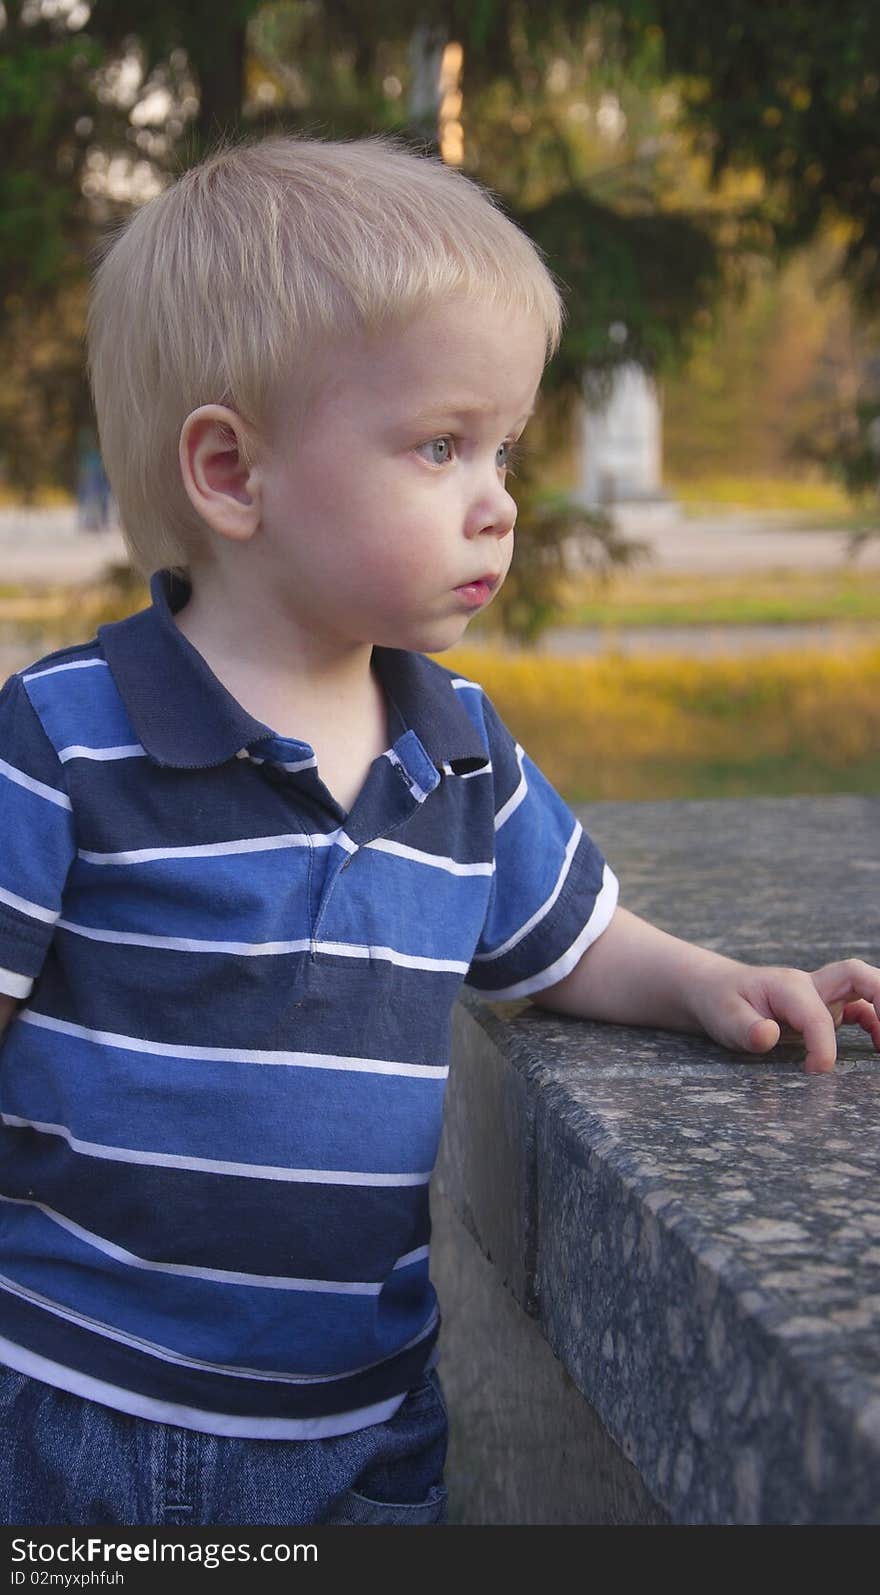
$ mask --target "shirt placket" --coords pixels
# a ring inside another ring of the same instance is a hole
[[[334,849],[337,854],[325,871],[318,910],[313,926],[312,957],[333,956],[334,938],[325,934],[331,907],[339,904],[339,892],[345,890],[350,871],[357,868],[359,856],[372,841],[390,837],[407,823],[439,784],[441,776],[415,733],[411,730],[405,732],[371,767],[363,788],[345,821]]]

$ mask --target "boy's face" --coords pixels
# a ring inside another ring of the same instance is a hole
[[[463,299],[432,307],[399,331],[338,344],[319,395],[295,437],[280,404],[269,450],[260,461],[261,510],[258,536],[270,602],[282,603],[291,621],[323,634],[329,644],[365,643],[440,652],[460,640],[468,622],[500,587],[511,561],[516,506],[505,486],[507,457],[533,406],[544,364],[545,334],[539,319]]]

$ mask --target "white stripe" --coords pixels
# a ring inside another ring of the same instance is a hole
[[[389,962],[396,966],[429,970],[440,972],[466,973],[470,965],[466,962],[406,954],[387,947],[376,945],[362,945],[333,942],[316,942],[315,951],[333,955],[356,958],[366,958]]]
[[[229,1375],[251,1381],[310,1386],[333,1383],[340,1379],[355,1377],[382,1365],[388,1358],[379,1358],[368,1364],[333,1374],[298,1374],[285,1371],[258,1369],[236,1364],[228,1365],[195,1358],[111,1325],[60,1303],[0,1273],[0,1289],[45,1311],[56,1317],[160,1360],[179,1366],[213,1374]],[[396,1355],[409,1350],[433,1331],[438,1317],[436,1306],[421,1330],[400,1348]]]
[[[399,768],[402,772],[412,795],[418,803],[424,802],[428,794],[410,773],[393,749],[389,749],[384,752],[384,756],[392,766]]]
[[[296,773],[308,768],[317,768],[317,760],[314,756],[311,758],[298,761],[269,761],[276,764],[277,767],[291,773]]]
[[[348,852],[358,851],[356,846],[341,829],[328,833],[285,833],[223,842],[139,849],[116,852],[95,852],[81,849],[78,856],[88,862],[99,865],[124,865],[180,858],[219,857],[291,848],[326,847],[338,844]]]
[[[330,846],[337,845],[353,856],[359,848],[341,829],[331,833],[292,833],[227,842],[163,848],[148,848],[111,853],[96,852],[80,849],[78,855],[84,861],[98,865],[126,865],[181,858],[219,857],[280,849]],[[457,876],[492,875],[495,869],[494,862],[461,863],[445,856],[435,855],[388,839],[380,838],[364,845],[372,849],[440,869]]]
[[[288,762],[270,759],[252,754],[248,754],[250,761],[257,764],[271,763],[274,767],[283,769],[294,774],[304,769],[317,767],[317,760],[315,756],[300,761]]]
[[[387,839],[378,839],[366,844],[366,848],[390,854],[435,868],[456,876],[491,876],[495,870],[495,861],[467,863],[462,863],[445,856],[436,855]]]
[[[487,759],[485,764],[473,770],[462,772],[456,772],[450,763],[444,763],[441,768],[445,774],[453,776],[457,779],[465,780],[479,776],[488,775],[493,773],[493,768],[490,760]]]
[[[70,661],[38,671],[33,671],[21,677],[24,682],[41,679],[42,677],[68,670],[96,667],[102,667],[107,668],[107,661],[101,658],[90,658],[92,659]]]
[[[34,982],[33,978],[22,975],[4,968],[0,968],[0,994],[19,999],[26,998],[33,988]]]
[[[111,1047],[151,1055],[198,1061],[246,1063],[279,1066],[332,1069],[430,1079],[446,1079],[449,1071],[449,1065],[426,1065],[314,1053],[235,1048],[208,1047],[156,1042],[129,1035],[93,1029],[28,1009],[19,1014],[22,1022]]]
[[[589,919],[570,948],[552,964],[537,974],[505,988],[484,992],[489,1001],[504,1000],[527,996],[559,982],[572,971],[586,950],[608,926],[616,908],[619,888],[618,880],[606,864],[603,876],[603,884]]]
[[[120,1147],[86,1141],[75,1136],[67,1126],[34,1120],[17,1115],[1,1113],[0,1120],[9,1126],[34,1129],[39,1132],[60,1137],[77,1153],[135,1166],[174,1168],[237,1177],[271,1180],[280,1182],[337,1185],[377,1188],[399,1188],[427,1184],[432,1171],[409,1173],[384,1173],[290,1168],[220,1160]]]
[[[67,810],[72,810],[72,803],[67,794],[59,791],[33,778],[0,758],[0,774],[4,775],[11,781],[55,804]]]
[[[0,1201],[37,1210],[52,1222],[101,1253],[127,1266],[148,1271],[200,1279],[221,1284],[238,1284],[250,1287],[292,1291],[371,1296],[381,1293],[384,1282],[344,1282],[294,1278],[289,1276],[269,1276],[241,1271],[233,1271],[146,1259],[83,1227],[65,1215],[40,1202],[0,1196]]]
[[[59,918],[59,913],[32,902],[0,887],[0,902],[4,903],[29,917],[48,924],[55,924]]]
[[[102,747],[96,747],[85,745],[69,745],[58,752],[59,759],[64,762],[77,758],[82,758],[95,761],[107,761],[135,757],[147,757],[144,748],[137,744]]]
[[[583,832],[580,823],[576,820],[566,848],[562,865],[553,890],[548,897],[524,924],[501,945],[490,952],[475,954],[474,961],[490,961],[503,956],[528,935],[531,931],[550,911],[557,900],[568,876],[576,849]]]
[[[63,919],[58,919],[58,928],[94,941],[196,953],[227,953],[243,956],[274,956],[308,950],[313,944],[307,939],[283,942],[250,943],[175,937],[164,937],[150,934],[108,930],[82,925]]]
[[[510,797],[497,814],[495,820],[495,831],[500,830],[526,797],[528,791],[528,787],[523,767],[523,761],[525,756],[523,748],[517,742],[516,747],[516,755],[520,770],[520,782]]]
[[[418,1262],[427,1261],[429,1254],[429,1247],[425,1245],[414,1250],[400,1257],[394,1265],[395,1270],[410,1266]]]
[[[335,956],[386,961],[396,966],[447,972],[466,972],[470,963],[406,954],[384,946],[315,941],[304,939],[285,942],[253,943],[174,937],[101,929],[58,919],[58,928],[94,941],[196,953],[227,953],[239,956],[276,956],[308,950]]]
[[[457,690],[466,689],[472,689],[481,692],[483,690],[479,683],[473,681],[465,678],[454,678],[451,683],[452,687]]]
[[[307,1419],[251,1418],[234,1417],[143,1396],[66,1367],[0,1338],[0,1358],[7,1365],[26,1375],[90,1401],[99,1403],[134,1416],[220,1436],[250,1439],[306,1439],[327,1438],[352,1432],[390,1418],[405,1400],[405,1394],[374,1405],[327,1417]]]

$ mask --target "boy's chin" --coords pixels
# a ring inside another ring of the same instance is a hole
[[[463,642],[466,638],[470,617],[453,617],[419,630],[418,639],[404,645],[411,650],[431,654],[445,652]]]
[[[469,625],[481,611],[456,608],[456,610],[418,616],[412,615],[397,623],[383,628],[383,635],[373,634],[372,640],[374,644],[407,651],[429,654],[440,653],[453,648],[465,641]]]

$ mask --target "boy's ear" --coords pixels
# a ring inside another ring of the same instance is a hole
[[[188,497],[202,520],[218,533],[235,541],[246,541],[256,531],[260,517],[260,492],[259,473],[247,463],[245,424],[240,416],[228,406],[209,404],[197,408],[188,415],[182,426],[179,441],[179,458],[182,477]]]

